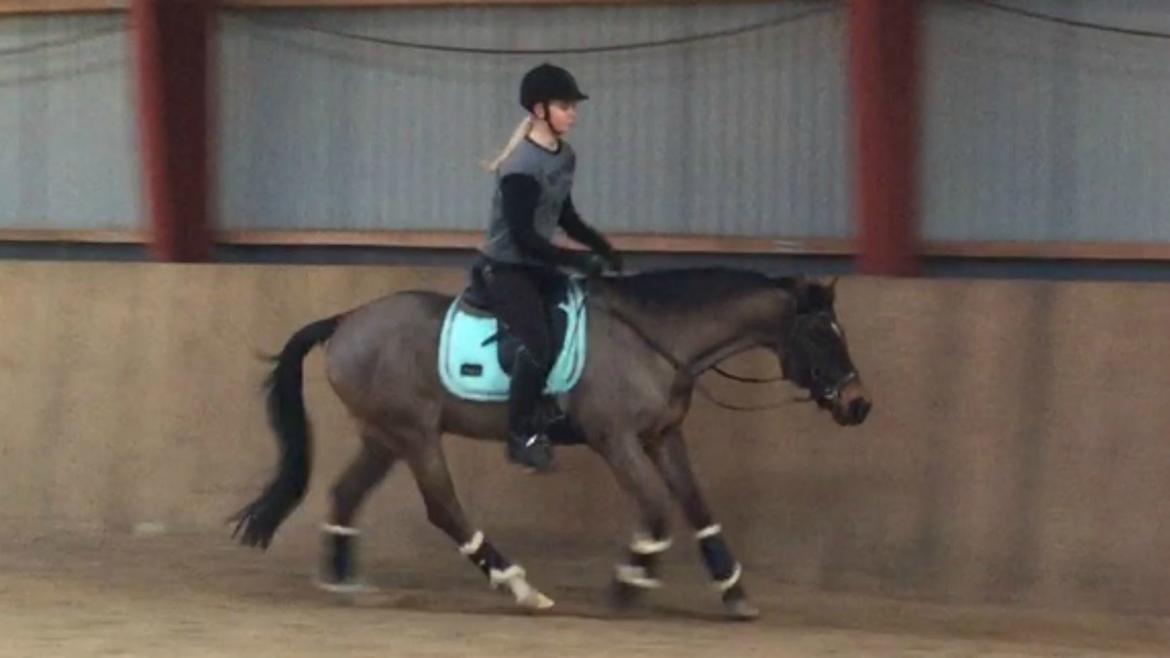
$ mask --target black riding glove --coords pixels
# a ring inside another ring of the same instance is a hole
[[[611,248],[601,253],[600,256],[605,260],[606,264],[610,270],[616,273],[622,272],[623,268],[623,263],[621,255],[616,251]]]
[[[595,253],[579,253],[574,259],[573,267],[587,277],[595,277],[601,275],[604,271],[607,264],[607,259],[602,255]]]

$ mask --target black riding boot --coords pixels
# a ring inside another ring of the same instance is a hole
[[[512,368],[510,390],[508,456],[511,461],[541,471],[550,470],[552,463],[552,445],[546,434],[539,408],[540,399],[545,383],[546,373],[523,346],[518,351]]]

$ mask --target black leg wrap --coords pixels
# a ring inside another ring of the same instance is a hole
[[[476,531],[470,540],[458,548],[459,552],[466,557],[484,573],[492,589],[506,588],[513,596],[518,605],[531,609],[545,609],[554,605],[553,601],[536,590],[526,581],[524,569],[518,565],[512,564],[487,541],[481,531]]]
[[[742,584],[737,582],[737,583],[727,590],[722,593],[721,598],[723,601],[728,603],[743,600],[747,598],[747,594]]]
[[[321,565],[318,577],[322,582],[331,585],[353,585],[358,580],[355,553],[358,533],[356,529],[339,526],[327,525],[323,527],[323,553]]]
[[[490,578],[493,570],[497,572],[503,572],[511,566],[511,563],[490,544],[487,540],[483,540],[475,550],[469,554],[465,553],[470,561],[477,566],[485,576]]]
[[[631,550],[626,564],[617,567],[610,596],[611,605],[620,609],[626,609],[640,601],[646,592],[659,586],[658,578],[659,574],[659,555],[655,553],[641,553]]]
[[[657,579],[659,575],[659,554],[642,554],[631,551],[629,555],[628,565],[635,567],[641,568],[646,577],[652,579]]]
[[[712,525],[698,532],[698,541],[701,554],[711,576],[715,587],[720,591],[727,613],[731,618],[739,620],[751,620],[759,617],[759,609],[750,602],[742,582],[742,567],[733,557],[724,540],[719,525]]]
[[[331,545],[330,576],[334,582],[345,582],[353,579],[353,545],[355,536],[328,535],[326,539]]]
[[[717,534],[699,540],[699,546],[704,561],[712,578],[718,582],[725,582],[734,575],[738,564],[730,552],[721,534]]]
[[[615,576],[617,581],[627,586],[643,589],[650,589],[659,587],[658,577],[659,565],[659,555],[670,547],[670,538],[650,538],[639,535],[631,545],[628,559],[625,563],[618,565]],[[657,536],[664,537],[664,533]]]

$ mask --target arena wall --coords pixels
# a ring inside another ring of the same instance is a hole
[[[1170,613],[1170,528],[1165,501],[1170,494],[1170,368],[1170,286],[1153,284],[901,280],[849,277],[840,282],[839,311],[876,407],[865,426],[844,430],[806,404],[757,413],[728,413],[699,398],[686,425],[697,467],[722,524],[757,589],[782,584],[928,600],[1122,612]],[[464,283],[462,271],[436,268],[15,262],[0,263],[0,394],[6,412],[0,462],[0,515],[9,531],[29,534],[166,532],[229,536],[223,519],[259,491],[274,466],[275,444],[265,425],[260,388],[266,370],[256,353],[276,351],[296,327],[390,291],[421,287],[455,291]],[[553,550],[567,556],[617,557],[631,530],[632,510],[599,460],[585,449],[561,450],[563,473],[553,478],[524,477],[504,464],[502,446],[447,438],[457,488],[473,518],[516,559]],[[278,535],[273,558],[315,547],[331,483],[358,446],[350,423],[324,380],[319,351],[306,362],[306,394],[316,434],[316,469],[307,500]],[[401,468],[362,511],[366,554],[405,560],[446,559],[461,569],[454,547],[429,524],[408,472]],[[785,386],[750,386],[707,379],[717,397],[742,404],[784,399],[796,391]],[[698,575],[694,548],[680,519],[672,560]],[[777,367],[766,354],[750,354],[728,365],[739,373],[767,375]]]

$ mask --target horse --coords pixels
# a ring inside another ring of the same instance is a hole
[[[624,492],[635,502],[641,520],[624,560],[617,565],[610,586],[612,601],[626,606],[635,602],[646,590],[658,587],[658,557],[672,545],[667,513],[672,497],[682,508],[728,617],[747,620],[759,615],[743,584],[743,570],[728,546],[692,470],[682,429],[699,376],[733,355],[760,347],[777,356],[781,377],[800,388],[840,426],[854,426],[863,423],[873,405],[854,364],[834,307],[836,284],[728,267],[700,267],[571,278],[584,295],[576,312],[589,318],[584,343],[588,355],[571,387],[545,397],[560,413],[554,443],[588,447],[605,461]],[[319,585],[334,592],[361,587],[352,559],[356,509],[399,460],[406,463],[423,498],[428,521],[452,539],[461,554],[478,567],[493,589],[507,588],[520,608],[540,610],[554,602],[529,583],[525,569],[505,556],[465,514],[456,495],[440,439],[444,432],[471,439],[506,440],[506,400],[469,400],[453,394],[439,375],[441,334],[451,312],[475,296],[473,283],[456,296],[421,289],[393,292],[339,314],[307,324],[290,335],[265,382],[268,419],[280,449],[277,473],[258,497],[229,518],[242,545],[264,549],[306,492],[310,473],[311,436],[302,393],[302,361],[317,345],[323,345],[328,383],[359,426],[360,451],[332,486]]]

